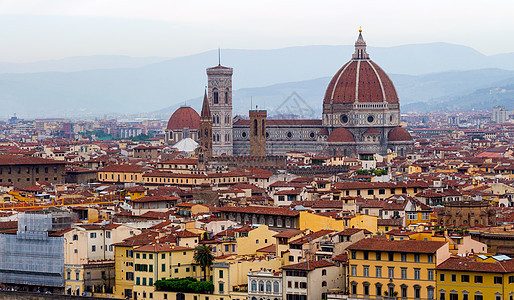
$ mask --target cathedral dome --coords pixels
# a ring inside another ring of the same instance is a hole
[[[194,129],[199,129],[200,125],[200,117],[198,113],[192,108],[187,106],[182,106],[173,113],[168,122],[167,127],[168,130],[181,130],[185,128]]]
[[[408,141],[412,141],[412,138],[409,132],[405,129],[401,127],[395,127],[389,132],[388,136],[388,140],[389,142]]]
[[[348,130],[344,128],[341,127],[336,129],[328,136],[327,141],[327,142],[332,143],[351,143],[355,142],[355,139],[352,133]]]
[[[347,63],[334,75],[327,88],[324,98],[324,104],[340,103],[343,104],[351,104],[356,102],[369,103],[383,102],[394,103],[399,102],[397,93],[392,81],[388,76],[377,64],[370,60],[366,50],[366,44],[360,32],[359,37],[355,44],[355,52],[352,56],[352,60]]]

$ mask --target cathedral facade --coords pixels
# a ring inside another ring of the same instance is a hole
[[[360,154],[378,153],[383,155],[390,151],[403,155],[413,146],[413,141],[408,131],[400,126],[400,107],[398,95],[390,78],[378,65],[371,60],[366,50],[366,44],[360,31],[355,46],[355,51],[350,60],[340,68],[329,83],[322,102],[323,108],[322,119],[299,119],[285,120],[265,119],[262,123],[262,113],[258,114],[250,112],[250,120],[232,116],[232,69],[220,65],[207,69],[208,83],[208,93],[207,97],[212,117],[212,155],[224,154],[237,156],[254,155],[263,151],[250,151],[250,144],[265,143],[266,155],[282,155],[290,151],[298,151],[328,155],[342,155],[356,158]],[[258,132],[260,136],[253,136]]]

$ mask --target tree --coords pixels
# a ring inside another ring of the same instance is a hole
[[[211,246],[205,245],[198,245],[195,249],[194,259],[202,268],[204,272],[204,281],[206,281],[207,280],[206,275],[207,271],[207,267],[208,267],[212,266],[214,259],[214,255],[212,254],[212,250]]]

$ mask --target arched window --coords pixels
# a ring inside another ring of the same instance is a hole
[[[225,92],[225,103],[228,104],[228,90],[229,92],[228,87]]]
[[[213,100],[214,104],[218,104],[219,103],[219,99],[218,92],[217,88],[214,88],[213,91]]]
[[[258,124],[256,119],[254,119],[254,136],[257,136],[258,132]]]
[[[326,270],[322,270],[322,276],[326,276],[327,273]]]
[[[272,289],[272,286],[270,281],[267,281],[266,284],[266,292],[271,293]]]
[[[220,124],[218,123],[220,123],[220,119],[219,116],[216,116],[216,123]]]
[[[251,285],[251,290],[255,292],[257,291],[257,282],[254,280],[252,280]]]
[[[326,287],[327,286],[327,282],[326,281],[322,281],[322,287]]]
[[[259,281],[259,290],[260,292],[264,292],[264,283],[261,279],[261,281]]]
[[[278,293],[280,292],[279,289],[279,285],[278,281],[275,281],[273,284],[273,291],[274,293]]]

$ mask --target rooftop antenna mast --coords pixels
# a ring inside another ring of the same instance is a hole
[[[221,62],[220,64],[221,59],[220,56],[221,58],[220,52],[220,48],[218,48],[218,60],[219,64],[217,65],[221,66]]]

